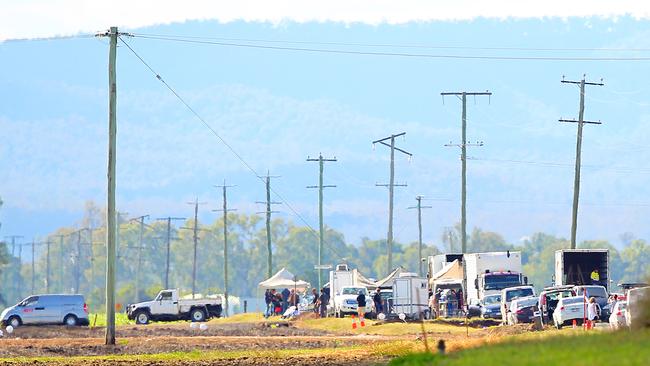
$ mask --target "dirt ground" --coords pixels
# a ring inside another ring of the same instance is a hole
[[[104,346],[104,328],[49,326],[32,327],[26,326],[19,327],[10,335],[0,339],[0,365],[21,362],[20,357],[55,357],[156,354],[173,352],[236,351],[258,352],[288,350],[327,349],[379,344],[403,340],[422,342],[421,336],[416,335],[390,336],[357,334],[353,335],[333,334],[324,330],[299,328],[294,323],[261,321],[236,323],[208,323],[208,330],[191,329],[190,323],[179,323],[119,326],[117,330],[118,345],[111,347]],[[114,360],[96,359],[81,361],[77,359],[63,359],[57,364],[66,365],[96,364],[101,365],[113,364],[130,365],[234,365],[293,365],[298,364],[331,365],[372,365],[384,363],[389,359],[385,356],[371,355],[362,348],[353,350],[347,348],[331,355],[294,355],[286,357],[248,357],[201,360],[171,361],[132,358],[118,361]],[[456,334],[447,333],[435,335],[429,334],[429,342],[433,345],[439,340],[434,337],[444,337],[450,351],[504,336],[527,331],[523,328],[501,330],[497,327],[472,332],[466,337],[463,332]],[[40,364],[45,362],[31,360],[29,364]]]

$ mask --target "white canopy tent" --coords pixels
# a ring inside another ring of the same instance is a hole
[[[259,283],[259,287],[263,289],[277,289],[288,288],[292,289],[294,288],[304,290],[310,287],[310,285],[308,282],[301,280],[294,281],[295,277],[294,274],[289,271],[285,268],[283,268],[271,277]]]

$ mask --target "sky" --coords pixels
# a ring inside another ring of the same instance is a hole
[[[108,88],[107,81],[108,39],[89,36],[115,25],[132,35],[123,40],[191,106],[216,135],[182,104],[122,42],[117,55],[118,114],[117,206],[131,216],[191,216],[194,197],[208,203],[200,207],[201,220],[216,220],[222,194],[214,185],[226,183],[237,185],[229,191],[229,205],[247,214],[263,210],[264,185],[255,175],[280,175],[272,181],[278,216],[317,228],[317,190],[304,188],[318,183],[318,165],[305,159],[322,155],[338,159],[325,165],[325,183],[338,186],[325,191],[325,224],[343,232],[350,243],[359,243],[362,237],[385,238],[387,227],[388,191],[374,185],[389,180],[389,149],[371,141],[406,131],[396,145],[414,154],[412,159],[396,153],[396,182],[409,184],[395,189],[395,238],[403,243],[417,240],[416,195],[424,195],[423,239],[439,246],[442,231],[460,220],[460,149],[443,145],[460,142],[461,102],[453,96],[442,98],[440,92],[491,91],[492,97],[469,98],[467,106],[468,140],[484,146],[468,148],[468,226],[499,232],[514,244],[538,231],[569,237],[577,125],[557,122],[559,118],[578,118],[579,88],[559,81],[586,79],[606,85],[586,87],[585,118],[604,123],[585,126],[578,240],[609,240],[618,246],[622,232],[649,239],[650,189],[646,183],[650,175],[649,116],[650,6],[635,2],[560,2],[457,1],[452,4],[419,1],[395,2],[328,2],[328,7],[310,2],[237,2],[236,6],[213,2],[150,2],[98,4],[79,1],[0,1],[0,188],[2,201],[0,236],[23,235],[28,239],[80,221],[85,201],[105,202],[106,186]]]

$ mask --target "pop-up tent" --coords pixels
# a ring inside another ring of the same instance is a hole
[[[456,259],[452,262],[447,264],[430,278],[430,282],[432,283],[437,280],[463,280],[464,275],[462,265],[461,267],[460,261]]]
[[[311,286],[308,282],[301,280],[295,280],[295,276],[289,271],[285,268],[283,268],[271,277],[259,283],[259,287],[265,289],[270,289],[293,288],[299,289],[303,290]]]
[[[399,267],[398,267],[392,271],[388,276],[380,280],[375,283],[375,287],[383,289],[392,288],[394,280],[399,277],[402,272],[406,272],[405,268]]]

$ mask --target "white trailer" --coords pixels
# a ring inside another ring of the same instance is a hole
[[[393,285],[393,312],[398,315],[403,313],[407,317],[411,319],[420,319],[420,317],[429,318],[428,295],[428,282],[427,278],[419,277],[413,273],[402,273],[399,278],[395,278]]]
[[[466,294],[466,303],[469,305],[477,305],[479,301],[487,295],[496,294],[500,293],[502,289],[527,284],[527,278],[523,276],[522,272],[521,253],[517,252],[506,251],[502,252],[472,253],[464,255],[465,282]]]

